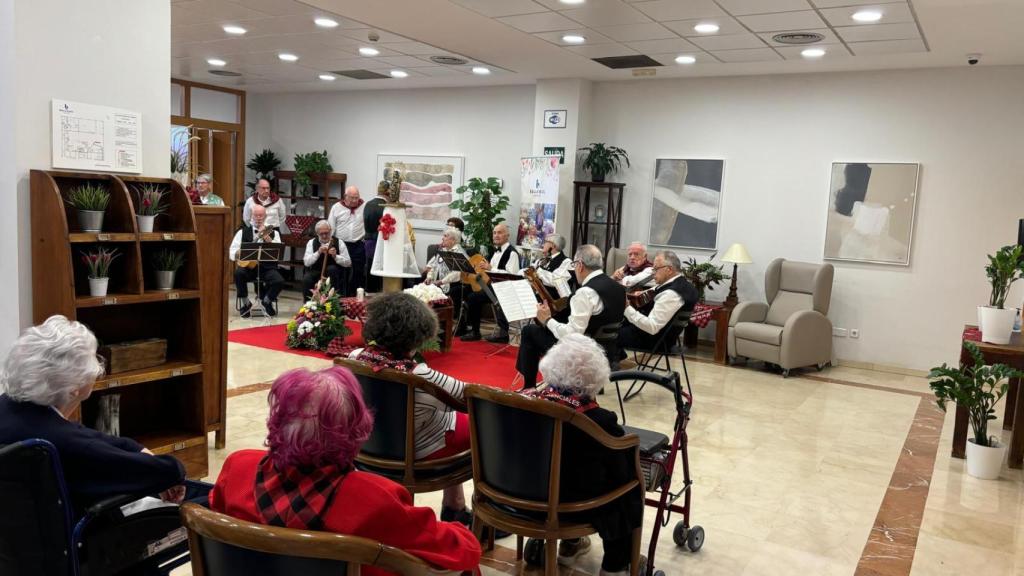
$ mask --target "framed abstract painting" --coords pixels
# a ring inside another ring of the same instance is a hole
[[[378,180],[385,179],[385,174],[394,169],[400,170],[403,179],[399,199],[408,206],[407,213],[409,221],[414,228],[432,230],[443,230],[449,217],[458,216],[458,212],[449,207],[456,189],[463,184],[464,170],[464,158],[458,156],[395,155],[378,154],[377,169]]]
[[[716,250],[724,169],[724,160],[714,159],[656,159],[649,241],[650,245],[711,250]]]

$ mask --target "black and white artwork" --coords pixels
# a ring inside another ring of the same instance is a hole
[[[713,250],[717,248],[717,239],[724,168],[724,160],[706,159],[656,159],[649,243],[653,245]]]
[[[857,261],[908,266],[916,205],[919,164],[907,163],[855,163],[837,162],[832,165],[829,206],[828,210],[824,254],[824,259]]]

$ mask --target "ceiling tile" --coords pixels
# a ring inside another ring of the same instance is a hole
[[[806,59],[801,55],[802,51],[812,46],[787,46],[777,47],[776,50],[783,55],[786,60],[806,60],[809,62],[830,61],[840,59],[850,58],[851,56],[848,50],[842,44],[815,44],[812,48],[820,48],[827,51],[824,57],[812,59]]]
[[[547,11],[547,8],[531,0],[451,0],[455,3],[489,17],[499,17],[543,12]]]
[[[719,35],[696,38],[690,38],[689,41],[703,49],[708,51],[721,50],[726,50],[750,48],[764,48],[765,42],[759,37],[749,33],[742,34]]]
[[[462,76],[466,74],[466,72],[456,69],[444,66],[433,66],[429,67],[416,68],[417,72],[427,76]]]
[[[709,17],[725,16],[727,14],[712,0],[649,0],[630,4],[658,22]]]
[[[697,60],[693,65],[699,64],[718,63],[718,61],[708,54],[700,51],[685,51],[683,52],[671,52],[659,54],[648,54],[651,58],[666,66],[685,68],[691,65],[680,65],[675,62],[675,58],[681,55],[687,55],[692,56]]]
[[[402,36],[370,27],[356,29],[342,30],[337,33],[343,36],[360,41],[368,41],[368,36],[371,31],[377,33],[378,37],[377,42],[385,43],[396,42],[401,42],[411,40]]]
[[[765,42],[772,46],[793,46],[790,44],[785,44],[777,42],[772,39],[773,36],[782,33],[814,33],[821,34],[824,38],[819,42],[813,43],[814,45],[825,44],[837,44],[842,43],[833,31],[827,28],[820,29],[798,30],[790,30],[762,33],[758,34]],[[808,45],[801,45],[805,47]]]
[[[808,10],[812,8],[809,4],[807,0],[718,0],[719,5],[733,15],[761,14],[777,12]]]
[[[818,8],[842,7],[847,6],[860,6],[873,4],[877,4],[879,0],[809,0]]]
[[[753,49],[731,50],[718,51],[711,53],[716,57],[721,60],[728,63],[770,61],[777,61],[783,59],[775,51],[770,48],[757,48]]]
[[[720,16],[722,17],[703,18],[664,22],[663,25],[684,37],[705,37],[717,35],[722,35],[742,33],[747,32],[747,29],[736,20],[728,16]],[[717,24],[720,28],[718,32],[714,34],[701,34],[694,30],[695,25],[703,23],[710,23]]]
[[[644,23],[651,21],[644,14],[620,0],[590,0],[577,8],[561,11],[561,14],[589,27],[606,26],[612,26],[626,24]]]
[[[438,49],[430,45],[414,41],[406,41],[404,42],[386,43],[386,47],[394,50],[402,54],[411,55],[434,54],[438,52]]]
[[[584,45],[591,45],[609,43],[613,43],[612,39],[590,29],[580,29],[575,29],[553,32],[549,32],[534,34],[537,37],[561,46],[579,46],[574,44],[568,44],[562,40],[562,36],[570,34],[583,36],[586,39]]]
[[[434,65],[433,63],[414,56],[392,56],[388,57],[374,57],[373,60],[381,62],[391,66],[416,67],[422,67]]]
[[[676,52],[681,53],[687,51],[700,50],[691,43],[684,39],[679,38],[673,39],[632,42],[626,43],[629,47],[634,49],[643,54]]]
[[[567,47],[568,50],[588,58],[598,58],[622,56],[635,55],[639,53],[637,51],[621,44],[613,43],[608,44],[573,46]]]
[[[849,48],[857,55],[886,54],[922,52],[928,51],[921,39],[911,39],[909,40],[897,40],[865,42],[854,42],[848,43]]]
[[[221,25],[247,19],[266,18],[266,14],[240,5],[227,2],[202,2],[199,3],[171,4],[171,10],[172,26],[188,25],[214,21]]]
[[[919,31],[915,23],[900,23],[896,24],[886,24],[864,25],[835,28],[836,32],[847,42],[855,42],[889,40],[898,40],[919,38]]]
[[[316,79],[318,74],[322,73],[321,71],[300,66],[281,64],[255,65],[248,65],[239,67],[238,70],[244,74],[253,73],[263,77],[276,81],[284,81],[288,82],[303,81],[308,81],[312,79]]]
[[[913,22],[914,18],[908,4],[902,3],[877,4],[862,6],[852,6],[824,9],[820,11],[823,17],[833,26],[856,26]],[[859,11],[868,9],[880,11],[883,15],[882,21],[874,23],[860,23],[852,19],[852,15]]]
[[[497,20],[525,32],[532,33],[572,29],[580,27],[578,23],[555,12],[546,12],[543,13],[497,18]]]
[[[600,33],[616,41],[624,42],[673,38],[677,37],[675,33],[661,25],[656,23],[640,23],[617,26],[595,28]]]
[[[764,32],[782,30],[794,30],[827,27],[824,22],[813,9],[808,11],[786,12],[771,14],[740,16],[739,20],[755,32]]]
[[[275,16],[299,14],[321,14],[339,20],[341,19],[328,12],[318,10],[307,5],[293,0],[232,0],[233,3],[241,5],[247,8],[259,11],[267,15]]]
[[[369,69],[373,67],[380,67],[382,64],[371,58],[366,58],[355,57],[351,58],[313,58],[303,62],[308,67],[326,71],[339,70],[364,69]],[[388,66],[386,63],[382,65]]]

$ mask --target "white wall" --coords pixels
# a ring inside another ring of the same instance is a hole
[[[0,241],[5,248],[5,257],[0,259],[0,276],[8,279],[18,276],[18,282],[0,282],[0,300],[20,305],[5,304],[0,315],[0,354],[4,354],[10,342],[32,318],[29,198],[29,170],[51,168],[50,127],[50,101],[54,98],[117,107],[142,113],[144,175],[168,177],[170,96],[167,86],[170,78],[170,5],[168,0],[105,0],[101,2],[82,2],[75,0],[22,0],[5,4],[0,14],[5,19],[0,34],[8,40],[7,19],[13,3],[14,45],[17,57],[12,71],[5,63],[0,65],[4,85],[14,90],[15,175],[18,194],[5,194],[0,201]],[[5,95],[0,108],[7,110]]]
[[[566,240],[566,251],[570,250],[572,245],[572,211],[574,187],[573,183],[577,160],[576,151],[582,144],[581,140],[587,123],[591,117],[589,109],[593,84],[588,80],[573,79],[539,80],[536,87],[535,109],[533,121],[533,155],[543,155],[544,147],[565,147],[565,159],[559,170],[559,183],[558,206],[556,213],[556,228]],[[564,128],[543,128],[544,110],[566,110]]]
[[[18,225],[19,215],[17,194],[11,193],[17,186],[15,131],[11,128],[14,124],[15,82],[9,81],[15,77],[15,43],[14,6],[12,2],[0,2],[0,128],[0,172],[0,190],[7,191],[0,196],[0,246],[15,247],[7,250],[0,260],[0,277],[8,280],[0,284],[0,335],[0,357],[5,356],[9,342],[18,334],[19,326],[18,282],[10,280],[18,277]]]
[[[989,290],[983,269],[987,254],[1016,240],[1017,219],[1024,217],[1024,171],[1021,156],[1024,146],[1024,69],[1015,67],[815,75],[595,83],[589,136],[627,149],[633,166],[620,176],[626,181],[623,240],[647,239],[655,158],[721,158],[726,161],[718,247],[722,252],[733,242],[743,242],[756,262],[740,269],[740,300],[763,299],[763,270],[775,257],[821,262],[832,161],[918,162],[922,165],[910,267],[837,263],[830,316],[836,326],[861,329],[860,339],[834,339],[838,359],[921,369],[956,360],[961,325],[976,322],[975,305],[987,303]],[[1024,291],[1018,284],[1009,300],[1020,306]],[[727,285],[714,294],[724,297]]]
[[[246,152],[248,156],[269,147],[282,159],[284,168],[290,169],[295,154],[327,149],[334,170],[348,174],[348,183],[359,187],[365,200],[376,195],[378,153],[464,156],[464,178],[496,176],[504,179],[506,192],[512,199],[508,216],[517,213],[519,202],[519,157],[530,155],[534,107],[534,86],[510,86],[488,88],[370,91],[306,94],[249,94],[247,102]],[[427,245],[438,241],[440,234],[416,231],[417,253],[422,265]]]

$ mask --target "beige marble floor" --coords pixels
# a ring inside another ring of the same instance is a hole
[[[727,367],[694,361],[687,363],[696,401],[690,426],[690,459],[693,476],[693,523],[704,526],[707,541],[696,555],[675,547],[670,533],[677,515],[659,537],[656,566],[670,575],[689,573],[733,575],[854,574],[920,402],[928,384],[923,378],[841,367],[785,379],[758,367]],[[915,576],[938,574],[1024,574],[1024,518],[1020,472],[1006,470],[998,481],[982,481],[966,476],[963,461],[949,458],[953,419],[950,413],[945,419],[911,571]],[[225,457],[236,449],[261,446],[265,432],[266,392],[255,392],[229,398],[227,449],[210,451],[211,478],[215,478]],[[329,365],[323,360],[233,344],[229,347],[229,386],[236,387],[268,381],[284,370],[298,366],[317,367]],[[669,393],[650,387],[626,406],[629,425],[668,432],[674,415]],[[580,559],[573,574],[596,574],[601,558],[597,542],[593,552]],[[653,528],[654,509],[645,509],[645,551]],[[439,507],[440,493],[418,496],[417,504]],[[263,323],[232,318],[232,329]],[[501,571],[485,567],[485,575],[521,571],[510,565]],[[498,544],[513,547],[512,537]],[[605,396],[608,408],[613,406],[613,396]]]

